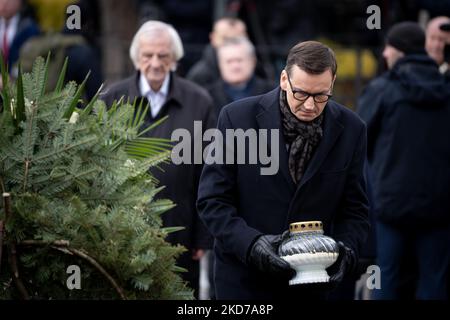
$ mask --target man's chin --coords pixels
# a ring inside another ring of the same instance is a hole
[[[295,114],[297,118],[301,120],[302,121],[308,122],[313,120],[318,116],[314,113],[307,113],[299,112]]]
[[[163,76],[147,75],[146,77],[148,82],[152,87],[154,86],[158,87],[161,86],[164,81],[165,77],[165,75]]]
[[[160,82],[164,81],[165,77],[165,74],[147,74],[147,79],[152,82]]]

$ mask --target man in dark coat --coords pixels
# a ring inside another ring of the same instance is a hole
[[[144,24],[135,35],[130,48],[130,55],[138,71],[131,77],[111,86],[102,97],[108,105],[124,96],[132,101],[136,98],[146,98],[150,103],[150,109],[146,121],[146,127],[168,114],[169,118],[148,132],[148,136],[170,139],[173,132],[177,129],[187,129],[194,140],[194,121],[200,121],[204,129],[214,126],[215,116],[211,98],[207,92],[192,82],[182,79],[172,72],[176,68],[176,63],[183,55],[183,49],[181,41],[177,33],[170,25],[157,21],[149,21]],[[164,226],[183,226],[184,230],[169,234],[168,239],[173,244],[180,243],[189,250],[179,258],[178,263],[181,267],[187,268],[188,272],[182,275],[198,293],[199,281],[199,260],[203,255],[205,249],[211,248],[211,238],[198,216],[195,205],[197,194],[198,182],[201,171],[201,164],[191,163],[161,165],[163,171],[156,169],[151,172],[164,188],[157,197],[171,199],[177,206],[162,215]]]
[[[425,34],[417,23],[405,22],[393,26],[387,35],[386,45],[383,54],[390,70],[379,78],[375,79],[365,90],[358,103],[358,112],[367,123],[368,133],[368,159],[372,170],[374,198],[374,210],[377,223],[377,257],[381,272],[381,290],[374,290],[374,299],[399,299],[401,284],[404,276],[417,268],[415,299],[447,299],[446,279],[450,261],[450,146],[448,142],[450,135],[450,84],[440,72],[437,63],[425,54]],[[411,252],[414,258],[413,264],[405,264],[405,256]]]
[[[274,86],[269,82],[255,75],[255,69],[257,60],[254,45],[245,37],[227,39],[217,50],[217,54],[220,73],[220,78],[211,85],[207,87],[208,91],[212,97],[216,108],[216,113],[219,114],[222,107],[234,101],[247,97],[261,94],[271,90]]]
[[[207,161],[202,172],[197,205],[203,220],[214,238],[216,295],[218,299],[236,299],[323,298],[326,287],[317,284],[289,286],[288,281],[294,274],[288,263],[277,255],[278,248],[291,222],[317,220],[323,221],[324,233],[334,238],[339,244],[339,258],[329,270],[331,285],[338,283],[356,266],[359,250],[368,233],[368,207],[363,170],[366,151],[366,129],[362,121],[350,110],[329,99],[335,78],[337,66],[333,51],[319,42],[310,41],[297,44],[289,52],[285,69],[281,72],[280,87],[266,94],[237,101],[223,108],[219,116],[218,128],[224,137],[232,128],[238,131],[259,130],[266,138],[256,143],[260,146],[267,145],[280,169],[273,172],[264,171],[267,162],[260,159],[257,164],[246,164],[236,165],[234,161],[220,162]],[[226,141],[227,153],[236,154],[236,142]],[[238,143],[240,149],[244,145],[247,160],[253,154],[248,152],[250,143]]]
[[[205,88],[221,78],[217,55],[217,49],[230,39],[244,37],[248,38],[247,29],[245,23],[240,19],[233,17],[225,16],[215,21],[212,32],[210,34],[210,43],[203,50],[201,59],[194,64],[189,70],[186,76],[187,79],[196,83]],[[265,79],[267,75],[263,65],[259,63],[257,63],[255,71],[258,76]]]
[[[210,34],[210,44],[204,48],[201,60],[200,60],[193,65],[187,74],[186,78],[202,86],[207,86],[220,78],[220,74],[217,60],[216,49],[224,43],[228,39],[238,37],[247,36],[246,25],[239,19],[231,17],[225,17],[217,20],[214,24],[212,32]]]

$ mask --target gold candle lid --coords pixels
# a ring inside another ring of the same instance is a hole
[[[298,232],[309,231],[318,231],[316,230],[322,231],[323,229],[323,225],[321,221],[306,221],[302,222],[299,222],[291,223],[289,227],[290,232],[294,233]]]

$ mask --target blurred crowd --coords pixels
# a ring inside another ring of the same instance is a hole
[[[133,38],[126,39],[124,49],[105,53],[108,36],[101,21],[114,12],[113,1],[53,1],[0,0],[0,44],[3,60],[8,64],[11,77],[16,77],[19,60],[24,70],[30,70],[34,59],[51,51],[49,86],[57,80],[57,72],[68,56],[66,80],[81,83],[90,71],[86,86],[85,99],[93,98],[103,82],[107,85],[101,97],[108,103],[125,96],[150,102],[148,126],[168,115],[169,119],[150,132],[149,136],[168,137],[176,128],[185,128],[194,134],[193,121],[202,121],[204,130],[214,127],[223,106],[240,99],[265,93],[278,86],[288,48],[302,40],[320,40],[336,50],[338,65],[337,82],[333,98],[355,110],[368,125],[368,158],[366,172],[371,210],[372,231],[360,258],[359,270],[331,294],[331,299],[448,299],[450,240],[448,223],[450,214],[449,170],[432,170],[442,167],[449,155],[447,122],[450,99],[450,1],[351,1],[234,1],[165,1],[137,0],[129,2],[135,13],[133,17],[122,17],[117,23],[130,30]],[[214,299],[213,259],[210,253],[213,241],[198,218],[195,204],[201,165],[172,165],[155,174],[165,188],[159,195],[177,202],[177,207],[163,216],[165,225],[183,225],[186,229],[170,237],[169,242],[182,244],[190,250],[178,262],[189,271],[183,275],[200,299]],[[356,285],[369,265],[378,265],[382,272],[381,289],[372,292],[365,287]],[[104,60],[105,55],[122,56],[129,50],[131,65],[119,74],[112,74]],[[81,8],[81,28],[72,30],[65,24],[67,6],[74,3]],[[381,30],[368,30],[366,7],[376,3],[381,9]],[[398,25],[403,21],[414,21]]]

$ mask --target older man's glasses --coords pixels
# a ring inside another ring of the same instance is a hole
[[[307,92],[300,89],[294,89],[291,82],[289,75],[290,74],[286,71],[288,81],[292,92],[295,99],[301,102],[305,102],[311,95],[316,103],[323,103],[328,101],[332,96],[331,94],[320,93],[312,94]],[[331,85],[330,92],[332,87]]]

